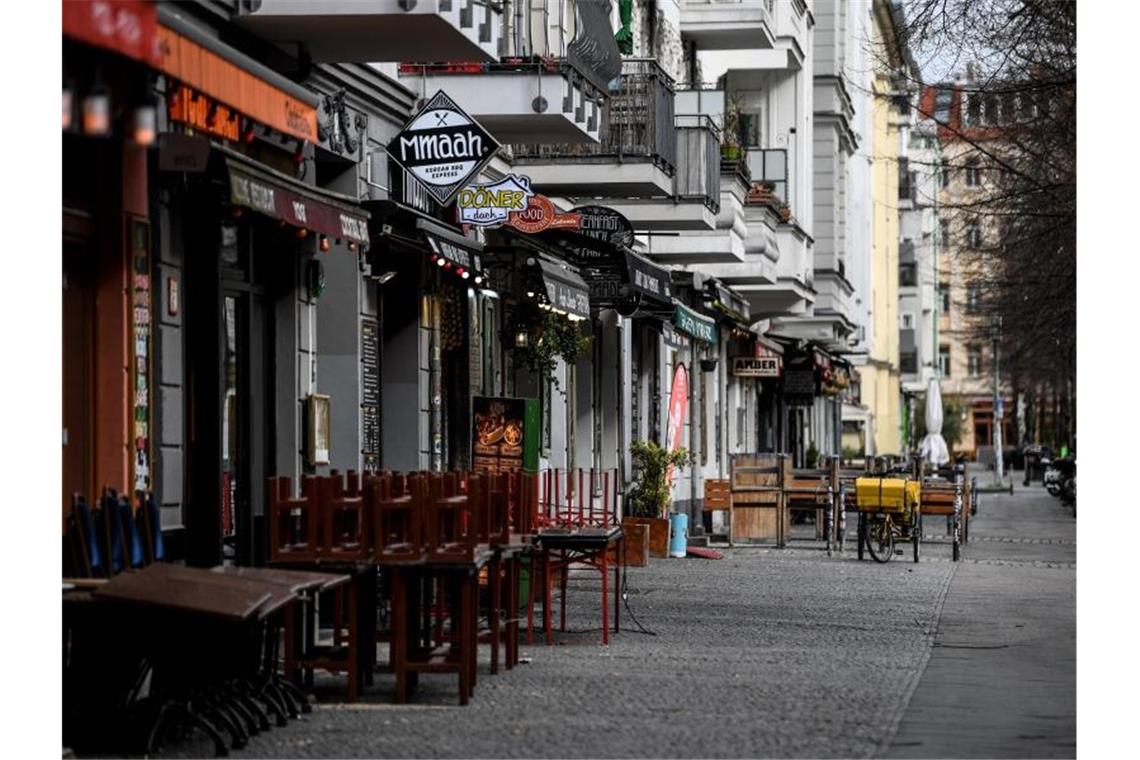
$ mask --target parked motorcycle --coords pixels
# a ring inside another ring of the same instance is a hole
[[[1049,458],[1042,458],[1042,464],[1044,467],[1043,482],[1048,492],[1055,497],[1060,495],[1061,474],[1054,461]]]
[[[1062,458],[1054,461],[1053,468],[1056,473],[1054,488],[1050,488],[1050,493],[1059,497],[1064,505],[1072,510],[1075,517],[1076,511],[1076,464],[1074,458]]]

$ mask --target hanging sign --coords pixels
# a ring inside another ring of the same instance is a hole
[[[774,357],[734,357],[732,361],[732,375],[738,377],[780,377],[780,358]]]
[[[717,342],[717,330],[716,323],[680,303],[676,303],[673,323],[677,328],[695,338],[710,343]]]
[[[578,215],[557,212],[552,202],[544,196],[536,194],[529,199],[528,206],[525,210],[511,213],[506,224],[524,233],[533,234],[549,229],[578,229],[580,222]]]
[[[688,402],[688,379],[684,364],[678,364],[674,373],[669,402],[669,414],[667,434],[667,447],[670,452],[676,451],[680,448]],[[673,481],[674,465],[670,464],[667,471],[667,482],[671,486]]]
[[[497,226],[506,223],[511,213],[527,210],[529,200],[536,195],[530,185],[530,178],[520,175],[510,174],[497,182],[469,185],[460,190],[456,199],[460,223],[483,227]]]
[[[448,204],[458,191],[487,164],[499,148],[499,143],[484,129],[441,90],[437,92],[388,144],[387,153],[398,166],[413,175],[428,194],[442,205]]]

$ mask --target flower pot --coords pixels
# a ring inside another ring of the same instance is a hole
[[[647,566],[649,562],[649,526],[632,522],[632,518],[624,518],[622,524],[624,540],[623,559],[625,565],[637,567]]]
[[[664,518],[623,517],[623,525],[646,525],[649,529],[649,555],[655,557],[666,557],[668,553],[669,531],[669,521]]]

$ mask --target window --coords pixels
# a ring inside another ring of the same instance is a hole
[[[943,377],[951,377],[951,367],[950,346],[946,344],[939,345],[939,365],[942,378]]]
[[[943,161],[941,165],[941,188],[945,189],[949,186],[951,173],[951,166],[948,161]]]
[[[963,96],[966,100],[966,124],[969,126],[975,126],[981,123],[981,99],[979,95],[975,94],[965,94],[964,92]]]
[[[941,124],[948,124],[949,122],[953,98],[953,90],[938,90],[935,96],[934,107],[934,119]]]
[[[913,313],[903,313],[901,316],[901,328],[905,330],[913,329],[914,325],[914,317]]]
[[[975,283],[970,283],[967,288],[966,311],[969,313],[976,313],[980,311],[981,295],[981,289],[979,284]]]
[[[950,248],[950,229],[949,220],[943,218],[940,222],[940,243],[943,250]]]
[[[972,159],[967,163],[966,172],[966,185],[972,187],[978,187],[981,183],[981,170],[977,159]]]
[[[898,200],[904,200],[911,199],[911,174],[909,170],[909,159],[905,157],[898,158]]]
[[[939,283],[939,294],[941,302],[941,314],[949,317],[951,304],[950,295],[950,287],[949,283]]]
[[[967,229],[967,240],[968,246],[972,249],[978,249],[982,247],[982,235],[980,225],[976,223],[971,223]]]
[[[918,370],[917,354],[914,352],[900,353],[900,371],[904,373],[916,373]]]
[[[787,149],[758,149],[754,148],[747,151],[747,162],[753,181],[766,180],[774,184],[774,194],[783,200],[790,201],[787,178]]]
[[[916,264],[913,262],[899,264],[899,286],[917,286],[917,277]]]
[[[981,374],[982,358],[981,348],[977,346],[969,346],[967,349],[968,371],[969,376],[976,377]]]
[[[762,114],[759,112],[747,112],[740,114],[740,128],[739,141],[741,146],[746,147],[761,147],[761,136]]]

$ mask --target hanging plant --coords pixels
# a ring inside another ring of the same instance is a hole
[[[516,305],[511,313],[509,333],[505,338],[510,346],[514,361],[559,385],[554,374],[558,359],[572,366],[591,349],[592,337],[583,333],[581,322],[572,320],[531,302]]]

